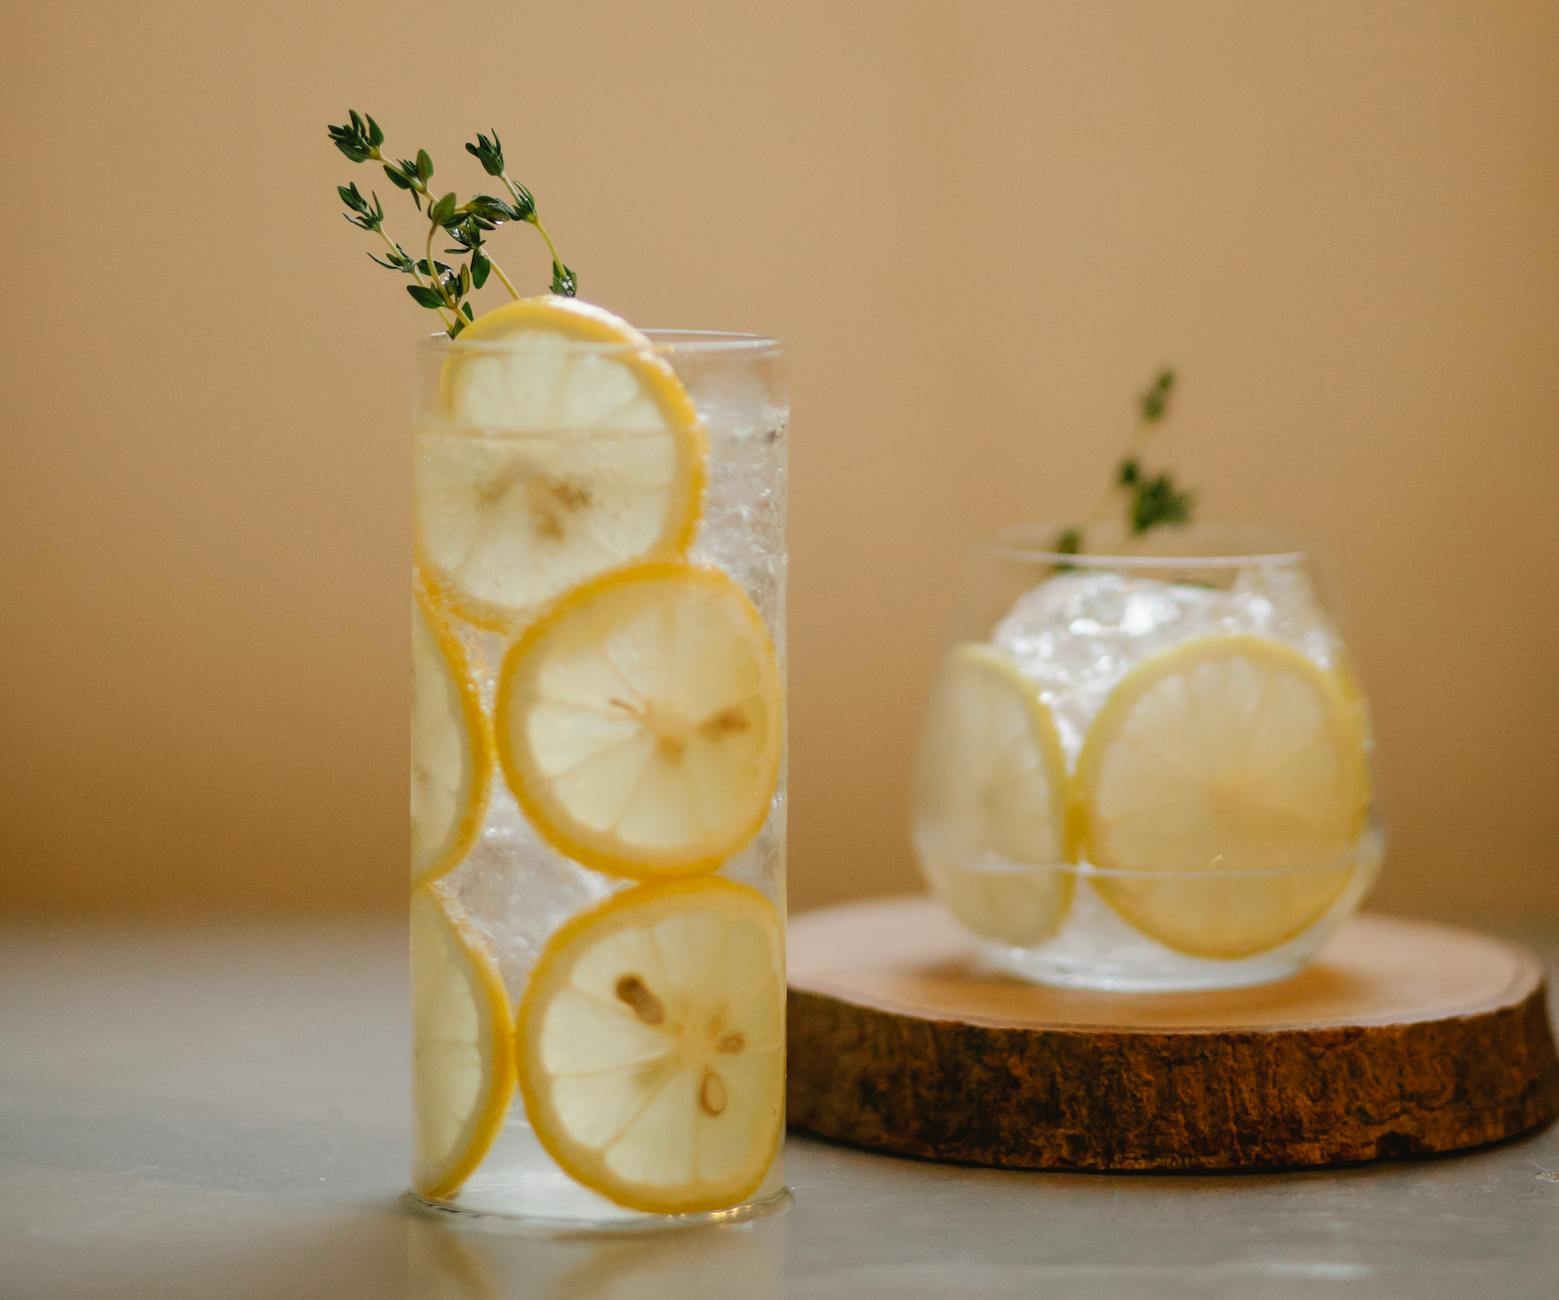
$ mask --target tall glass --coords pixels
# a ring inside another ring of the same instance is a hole
[[[413,1191],[431,1206],[572,1227],[632,1227],[743,1217],[783,1201],[785,815],[784,742],[786,400],[779,344],[756,336],[653,330],[631,342],[566,339],[430,340],[421,349],[415,437],[412,818],[412,960],[415,1050]]]
[[[1372,741],[1367,711],[1331,602],[1307,553],[1257,530],[1197,528],[1156,537],[1114,554],[1062,555],[1049,547],[1055,528],[1013,528],[974,553],[965,575],[952,647],[944,661],[924,727],[913,823],[922,873],[997,968],[1042,982],[1103,989],[1150,990],[1227,987],[1282,978],[1308,961],[1367,891],[1381,863],[1384,841],[1371,774]]]

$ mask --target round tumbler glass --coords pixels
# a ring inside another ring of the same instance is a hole
[[[1128,991],[1230,987],[1281,979],[1307,962],[1360,900],[1378,874],[1384,843],[1370,771],[1372,740],[1367,711],[1335,617],[1309,557],[1257,530],[1194,528],[1143,541],[1130,554],[1065,555],[1050,548],[1056,529],[1021,526],[974,552],[962,589],[953,645],[942,665],[925,723],[915,793],[914,840],[924,876],[996,968],[1049,984]]]

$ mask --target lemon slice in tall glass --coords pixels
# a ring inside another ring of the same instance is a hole
[[[465,857],[482,825],[492,764],[489,728],[466,656],[439,611],[431,604],[420,582],[413,587],[412,618],[411,797],[411,876],[413,885],[434,880],[452,870]]]
[[[497,631],[513,630],[549,598],[603,571],[640,560],[681,556],[691,543],[699,520],[705,477],[705,434],[696,410],[673,370],[646,337],[617,316],[574,299],[548,296],[517,300],[479,316],[445,351],[437,411],[425,412],[417,441],[414,534],[418,563],[442,604],[472,623]]]
[[[596,870],[641,879],[711,871],[753,839],[769,815],[781,759],[783,699],[778,665],[766,627],[741,588],[723,572],[680,564],[648,564],[605,575],[568,592],[520,635],[503,662],[494,711],[499,757],[510,787],[535,828],[556,850]]]
[[[633,888],[564,924],[551,939],[533,972],[518,1013],[518,1074],[528,1117],[541,1144],[573,1178],[621,1205],[666,1214],[711,1210],[739,1203],[757,1190],[776,1153],[784,1122],[784,991],[782,922],[776,909],[757,890],[706,876]]]
[[[413,1026],[414,1120],[413,1187],[429,1199],[452,1196],[475,1169],[499,1133],[514,1087],[513,1032],[507,999],[496,964],[438,883],[413,890],[411,898],[411,975]]]

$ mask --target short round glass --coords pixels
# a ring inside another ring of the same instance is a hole
[[[924,727],[914,803],[914,841],[926,879],[996,967],[1039,982],[1104,989],[1155,990],[1230,987],[1282,978],[1309,961],[1364,895],[1378,872],[1385,844],[1371,774],[1372,738],[1367,709],[1335,615],[1311,555],[1259,530],[1191,528],[1113,555],[1069,555],[1050,549],[1053,527],[1009,530],[973,554],[961,590],[953,645],[941,666]]]

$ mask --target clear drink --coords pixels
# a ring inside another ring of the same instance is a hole
[[[547,311],[507,333],[426,344],[416,424],[413,781],[413,985],[417,1064],[415,1192],[435,1206],[565,1225],[627,1226],[746,1215],[783,1197],[784,706],[786,406],[779,346],[769,339],[684,332],[633,333],[610,317],[554,299]]]
[[[1371,781],[1369,719],[1341,637],[1303,552],[1267,546],[1260,536],[1192,528],[1130,554],[1072,556],[1046,549],[1053,530],[1019,529],[978,552],[967,574],[956,644],[944,663],[927,717],[917,786],[914,837],[924,875],[996,967],[1046,983],[1139,990],[1234,986],[1280,978],[1304,964],[1363,896],[1378,870],[1384,846]]]

